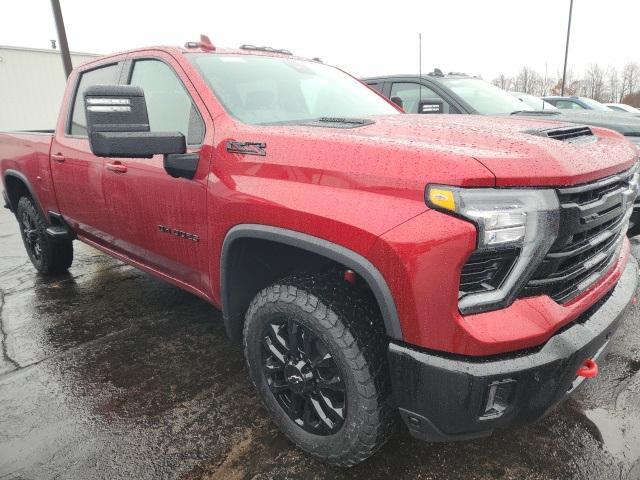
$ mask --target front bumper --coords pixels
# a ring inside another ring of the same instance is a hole
[[[575,374],[585,360],[600,355],[619,325],[627,306],[635,295],[638,281],[638,264],[631,255],[621,277],[611,292],[571,324],[563,329],[539,348],[507,355],[479,357],[446,356],[410,347],[404,344],[392,342],[389,348],[389,361],[395,400],[403,419],[414,437],[428,441],[447,441],[468,439],[490,435],[495,429],[532,422],[540,418],[576,388],[582,379]]]

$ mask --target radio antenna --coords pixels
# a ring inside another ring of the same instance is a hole
[[[422,82],[421,84],[422,78],[422,67],[421,69],[422,59],[421,49],[422,43],[421,36],[421,32],[418,33],[419,43],[419,76],[420,80],[419,89],[419,101],[418,105],[420,105],[421,100],[422,86]]]

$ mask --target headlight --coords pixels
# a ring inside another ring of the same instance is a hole
[[[555,191],[550,189],[519,189],[463,188],[438,185],[428,185],[426,192],[426,201],[430,207],[465,219],[474,223],[477,229],[477,249],[474,254],[494,254],[499,256],[501,252],[508,252],[513,259],[511,267],[503,271],[503,275],[497,283],[487,284],[484,291],[460,292],[459,307],[462,314],[469,314],[506,307],[513,302],[519,291],[539,265],[557,237],[559,225],[559,203]]]

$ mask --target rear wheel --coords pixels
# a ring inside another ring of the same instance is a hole
[[[71,240],[53,240],[46,234],[47,223],[44,217],[36,207],[30,197],[22,196],[17,204],[16,213],[24,245],[31,261],[36,269],[43,274],[57,274],[65,271],[71,266],[73,259],[73,245]]]
[[[395,417],[390,406],[390,392],[386,354],[386,336],[375,304],[370,296],[340,279],[339,271],[325,274],[289,277],[261,291],[254,299],[247,312],[244,333],[245,354],[253,381],[271,416],[285,434],[302,449],[325,462],[342,466],[350,466],[365,460],[384,444],[393,429]]]

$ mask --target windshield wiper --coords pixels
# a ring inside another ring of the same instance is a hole
[[[341,117],[319,117],[319,118],[307,121],[300,124],[307,126],[313,126],[337,128],[355,128],[370,125],[376,123],[370,119],[364,119]]]
[[[528,114],[535,115],[558,115],[561,113],[555,110],[517,110],[510,113],[510,115]]]
[[[365,125],[373,123],[371,120],[363,119],[352,118],[342,117],[320,117],[315,121],[326,123],[340,123],[356,125]]]
[[[271,126],[282,125],[322,126],[332,126],[336,128],[352,128],[369,125],[375,123],[373,120],[342,117],[319,117],[317,118],[301,119],[281,121],[263,122],[257,124],[260,125],[267,125]]]

